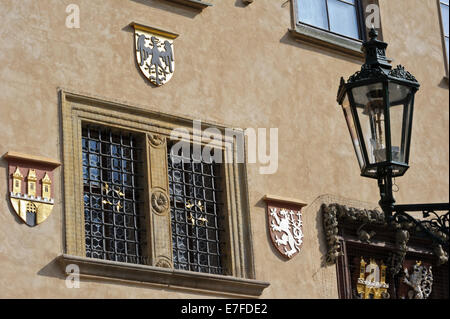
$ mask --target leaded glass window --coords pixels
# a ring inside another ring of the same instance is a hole
[[[147,263],[145,244],[145,229],[143,220],[146,216],[142,210],[141,192],[142,161],[139,155],[141,149],[139,136],[131,133],[111,129],[107,127],[91,125],[83,125],[82,132],[82,150],[83,188],[86,256],[90,257],[123,262],[142,264]]]
[[[171,152],[171,144],[168,144],[168,168],[173,249],[173,258],[174,268],[178,269],[217,274],[225,274],[223,265],[224,253],[221,240],[224,232],[223,224],[222,181],[221,165],[212,161],[206,161],[193,158],[187,154]]]

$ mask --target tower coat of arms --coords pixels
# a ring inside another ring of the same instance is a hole
[[[3,157],[8,160],[9,194],[11,204],[17,214],[24,223],[31,227],[38,225],[47,219],[51,213],[54,205],[53,169],[60,165],[58,162],[39,157],[29,156],[13,152],[9,152]]]
[[[175,69],[174,50],[174,45],[173,41],[178,35],[173,33],[135,23],[130,24],[134,27],[136,61],[143,75],[152,83],[157,86],[160,86],[168,82],[172,77]]]

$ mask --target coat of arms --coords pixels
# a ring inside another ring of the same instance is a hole
[[[383,261],[379,264],[371,257],[368,264],[361,256],[360,262],[359,273],[359,277],[357,280],[357,297],[363,299],[388,299],[390,296],[388,292],[389,284],[386,283],[386,266]]]
[[[410,299],[427,299],[431,294],[433,281],[432,268],[430,265],[428,268],[420,261],[416,261],[416,263],[413,267],[412,273],[410,273],[406,267],[404,270],[403,284],[404,283],[409,286],[408,297]]]
[[[302,220],[302,214],[300,210],[295,210],[268,206],[269,214],[268,218],[270,234],[273,244],[282,255],[283,257],[292,258],[300,252],[300,247],[303,243]]]
[[[13,152],[8,152],[4,157],[9,162],[8,171],[9,195],[12,206],[17,214],[28,226],[33,227],[45,221],[52,211],[54,204],[53,169],[61,164],[57,162],[37,157],[29,157],[25,155]]]
[[[134,28],[136,59],[136,61],[143,75],[152,83],[157,86],[161,86],[169,81],[173,75],[175,68],[173,40],[179,35],[173,33],[154,28],[149,27],[134,23],[131,24]]]

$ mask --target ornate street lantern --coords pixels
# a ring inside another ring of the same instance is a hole
[[[338,102],[342,107],[344,113],[361,170],[361,176],[376,178],[386,174],[386,170],[392,170],[391,175],[394,177],[403,175],[408,168],[409,155],[414,102],[414,96],[420,85],[415,78],[400,65],[393,70],[385,55],[387,43],[377,40],[377,33],[373,28],[369,34],[370,40],[363,44],[366,60],[362,68],[348,79],[347,84],[342,77],[338,95]]]
[[[413,223],[418,229],[426,234],[438,245],[448,252],[449,248],[449,203],[427,204],[395,205],[392,188],[392,178],[404,175],[408,168],[414,104],[414,97],[420,86],[416,79],[400,65],[393,69],[385,55],[387,43],[378,40],[376,31],[373,27],[369,34],[370,40],[363,43],[363,50],[365,54],[365,61],[360,70],[350,77],[346,83],[342,77],[337,99],[342,108],[360,167],[362,176],[377,179],[381,198],[379,202],[388,223],[394,222],[398,224],[404,222]],[[422,219],[418,220],[406,212],[413,212],[422,211]],[[437,214],[436,211],[447,211],[447,214]]]

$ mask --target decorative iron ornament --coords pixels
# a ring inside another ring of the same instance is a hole
[[[143,153],[139,145],[139,137],[133,134],[103,126],[91,125],[82,125],[82,148],[83,192],[86,257],[139,264],[148,264],[148,258],[146,252],[146,237],[145,216],[141,208],[144,203],[141,199],[141,189],[138,182],[142,177],[139,170],[141,161],[139,154]]]
[[[143,75],[153,84],[157,86],[160,86],[168,82],[172,77],[175,69],[174,52],[174,45],[173,41],[178,35],[173,33],[135,23],[131,23],[134,29],[136,61]]]
[[[436,245],[440,245],[448,254],[449,248],[449,240],[450,236],[449,231],[449,208],[450,206],[447,202],[442,204],[425,204],[403,205],[395,205],[394,209],[394,213],[392,217],[392,221],[399,224],[404,224],[410,227],[414,227],[428,235]],[[419,220],[411,216],[406,212],[422,212],[422,218],[424,219]],[[444,214],[438,214],[437,211],[448,211]]]
[[[224,221],[222,195],[223,194],[221,172],[221,164],[193,160],[189,157],[185,157],[171,152],[172,146],[169,142],[167,148],[170,210],[173,248],[173,268],[178,269],[214,274],[229,274],[228,259],[226,246],[225,225]]]
[[[409,81],[418,83],[417,79],[409,72],[405,70],[405,69],[402,65],[398,65],[397,67],[389,72],[389,76],[394,77],[401,79],[407,80]]]

